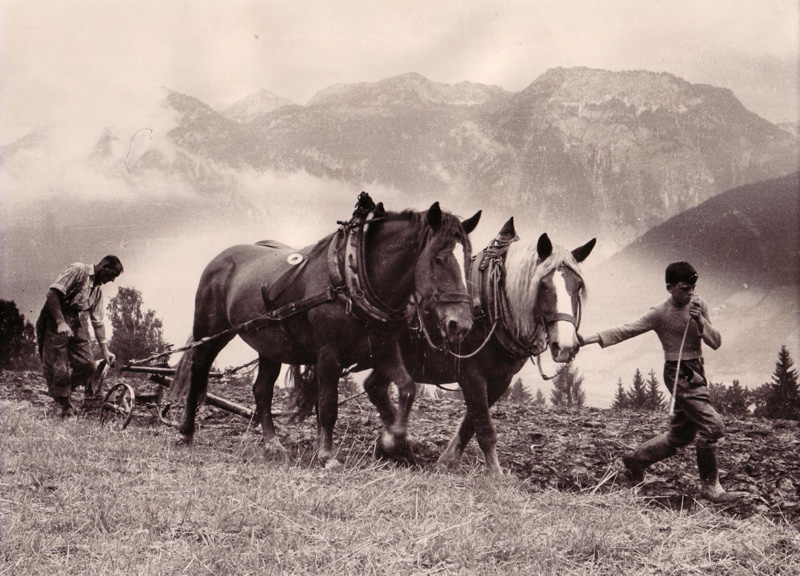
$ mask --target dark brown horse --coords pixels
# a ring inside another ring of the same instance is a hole
[[[579,264],[589,255],[595,244],[595,239],[572,251],[553,245],[545,233],[535,243],[517,240],[512,217],[505,225],[498,236],[473,262],[468,275],[468,285],[477,305],[473,327],[458,349],[453,351],[448,343],[432,335],[429,325],[434,320],[424,310],[420,310],[418,329],[406,331],[400,342],[406,367],[417,382],[435,384],[458,382],[464,395],[467,410],[458,430],[439,460],[440,465],[451,467],[458,465],[468,442],[475,435],[484,454],[487,471],[498,475],[502,473],[496,451],[497,435],[488,410],[507,389],[513,377],[532,356],[542,354],[549,346],[554,361],[561,363],[570,362],[579,349],[577,334],[584,283]],[[363,384],[371,399],[382,396],[389,383],[384,373],[373,371]]]
[[[434,203],[427,212],[387,212],[371,203],[365,208],[361,195],[353,218],[317,244],[298,251],[274,242],[230,247],[211,261],[203,272],[196,295],[192,347],[181,357],[172,386],[172,398],[187,397],[181,432],[183,441],[190,444],[195,430],[196,409],[206,394],[209,370],[216,356],[237,334],[259,354],[259,370],[253,387],[257,415],[268,451],[284,452],[275,432],[271,408],[274,386],[282,364],[316,364],[319,390],[317,445],[319,460],[326,465],[337,465],[332,434],[337,417],[338,381],[344,368],[356,364],[367,365],[387,379],[396,382],[400,391],[400,405],[386,421],[383,448],[390,452],[406,444],[407,417],[414,399],[416,385],[403,364],[398,341],[406,325],[404,311],[413,293],[419,294],[427,313],[434,317],[439,331],[450,343],[458,343],[472,326],[471,307],[455,251],[462,251],[467,263],[472,254],[468,236],[480,219],[480,212],[463,223]]]

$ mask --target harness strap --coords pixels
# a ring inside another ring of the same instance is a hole
[[[536,331],[536,337],[533,343],[524,343],[515,338],[510,328],[509,318],[510,314],[509,306],[503,286],[505,268],[504,267],[509,241],[499,249],[485,250],[483,260],[479,267],[482,304],[486,307],[491,321],[498,324],[498,329],[495,334],[497,340],[501,347],[514,356],[523,357],[540,354],[548,348],[547,339],[541,337],[541,330],[544,326]]]
[[[291,303],[256,317],[250,320],[231,327],[216,334],[199,339],[183,347],[156,354],[144,359],[130,361],[127,365],[132,366],[146,363],[172,354],[185,351],[202,345],[222,337],[240,332],[259,329],[271,323],[281,321],[324,303],[334,301],[339,293],[343,291],[345,287],[338,287],[328,286],[325,291],[296,302]]]
[[[404,306],[396,309],[389,307],[377,296],[369,282],[366,266],[366,228],[370,223],[384,220],[380,217],[367,218],[377,207],[367,193],[362,192],[359,196],[356,208],[351,219],[345,222],[339,222],[340,228],[334,236],[328,248],[328,268],[332,284],[338,288],[345,299],[346,313],[351,314],[354,305],[367,316],[382,322],[392,322],[401,320],[405,317]]]
[[[552,315],[542,317],[543,323],[553,323],[559,321],[565,321],[570,323],[577,327],[578,325],[578,319],[574,316],[569,314],[563,313],[557,313]]]

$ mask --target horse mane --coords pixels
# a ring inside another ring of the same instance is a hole
[[[554,244],[552,254],[543,261],[539,261],[537,250],[537,240],[520,240],[511,244],[508,249],[505,264],[506,271],[505,280],[505,291],[511,314],[510,327],[515,337],[522,341],[533,341],[537,328],[534,312],[538,297],[539,286],[542,279],[559,267],[566,266],[583,280],[583,275],[577,262],[570,251],[559,245]]]
[[[471,246],[468,234],[464,230],[461,220],[456,216],[449,212],[442,210],[442,221],[439,229],[433,238],[436,243],[433,246],[434,251],[444,247],[446,242],[453,238],[461,242],[471,252]],[[385,222],[400,221],[407,221],[420,226],[421,234],[420,241],[429,227],[426,218],[426,211],[416,211],[408,209],[400,212],[393,212],[387,211],[380,216]]]

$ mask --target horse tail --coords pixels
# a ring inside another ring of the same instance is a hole
[[[315,365],[291,365],[287,371],[286,376],[286,381],[290,386],[288,401],[288,405],[291,411],[289,422],[293,424],[299,423],[305,420],[316,408],[318,401],[318,383]]]
[[[170,401],[175,403],[184,401],[187,396],[191,381],[191,369],[195,348],[190,348],[183,353],[177,365],[176,370],[168,391],[167,397]],[[193,343],[193,337],[190,337],[186,345]]]

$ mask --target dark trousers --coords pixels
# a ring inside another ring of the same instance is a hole
[[[40,339],[41,360],[49,394],[56,400],[70,398],[73,390],[80,387],[84,388],[86,394],[93,394],[91,388],[95,365],[87,328],[83,324],[78,313],[69,311],[64,314],[65,320],[75,335],[71,338],[58,334],[56,322],[48,311],[44,308],[37,322],[37,334]]]
[[[709,399],[709,392],[702,359],[682,360],[677,385],[677,396],[675,400],[675,411],[670,423],[670,429],[667,436],[669,445],[675,448],[686,446],[699,434],[698,445],[714,445],[724,434],[724,424],[721,417],[714,408]],[[664,378],[667,386],[672,393],[675,382],[677,361],[666,361],[664,368]]]

